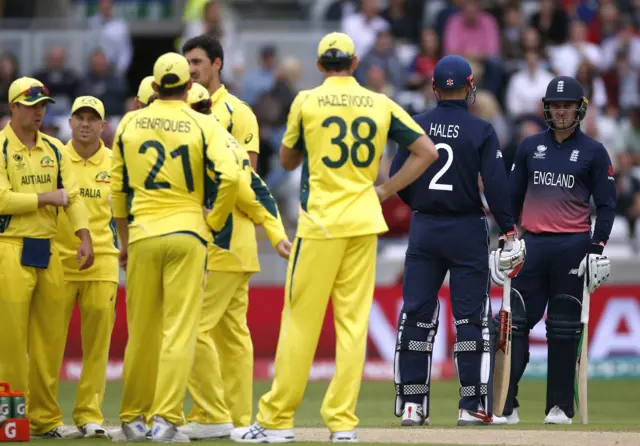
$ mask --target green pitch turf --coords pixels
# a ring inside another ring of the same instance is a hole
[[[637,413],[640,408],[640,381],[593,381],[589,383],[589,395],[590,425],[581,425],[577,415],[574,419],[575,424],[568,426],[544,426],[542,422],[544,415],[546,388],[545,380],[523,381],[520,387],[520,424],[516,426],[501,426],[500,429],[590,430],[605,431],[640,431]],[[361,391],[357,411],[360,421],[360,427],[373,427],[392,428],[399,427],[399,419],[393,415],[394,395],[392,382],[365,382]],[[454,381],[439,381],[432,384],[431,425],[436,428],[454,428],[457,420],[458,383]],[[295,422],[297,427],[324,427],[320,412],[320,407],[328,382],[313,382],[308,385],[304,401],[297,412]],[[122,386],[117,382],[108,384],[103,409],[106,425],[119,425],[118,416]],[[65,424],[72,425],[71,413],[75,396],[76,382],[62,382],[60,388],[59,397],[61,406],[65,415]],[[269,382],[256,382],[254,387],[255,397],[254,412],[257,405],[257,399],[269,389]],[[97,445],[105,440],[71,440],[74,446]],[[234,444],[228,441],[214,441],[212,442],[198,442],[197,445],[212,444],[221,445]],[[190,409],[192,405],[190,399],[185,406],[186,411]],[[50,442],[50,440],[41,440],[36,443]],[[62,441],[55,441],[56,445]]]

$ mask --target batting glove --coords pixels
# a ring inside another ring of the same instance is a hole
[[[604,244],[595,243],[590,246],[589,251],[580,263],[578,274],[579,278],[584,276],[590,293],[593,293],[602,283],[606,282],[610,275],[610,261],[607,256],[603,255]]]

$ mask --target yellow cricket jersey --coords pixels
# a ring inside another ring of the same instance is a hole
[[[300,92],[294,100],[289,114],[286,132],[282,144],[287,147],[298,149],[304,153],[300,196],[301,208],[297,232],[298,237],[319,239],[349,237],[381,233],[388,231],[374,186],[378,174],[380,162],[388,138],[406,146],[414,142],[424,131],[403,109],[387,97],[364,88],[352,77],[333,76],[326,79],[322,85],[314,89]]]
[[[128,218],[130,223],[129,242],[176,232],[188,232],[196,235],[206,242],[212,242],[211,230],[207,226],[203,214],[203,204],[212,209],[207,221],[214,231],[220,231],[232,210],[236,200],[239,169],[233,150],[237,143],[225,129],[212,117],[195,112],[183,101],[158,99],[146,108],[125,114],[116,132],[112,163],[112,202],[114,218]]]
[[[260,272],[257,243],[254,225],[262,225],[270,241],[274,247],[287,236],[279,214],[276,202],[267,186],[251,167],[247,152],[242,148],[238,146],[235,152],[242,169],[239,179],[238,195],[235,208],[227,220],[222,230],[215,235],[214,243],[209,245],[208,268],[211,271],[242,272]]]
[[[91,233],[95,258],[94,264],[88,269],[80,271],[76,259],[77,251],[80,241],[72,232],[68,217],[65,212],[58,212],[58,232],[54,240],[54,245],[60,255],[64,271],[65,280],[74,281],[119,281],[118,244],[110,202],[111,186],[111,151],[101,141],[101,148],[92,156],[86,160],[77,153],[71,141],[63,148],[63,156],[67,157],[70,161],[79,186],[80,194],[83,198],[89,215],[89,229]]]
[[[69,159],[63,153],[63,144],[58,140],[38,131],[36,145],[30,150],[19,141],[9,122],[0,133],[0,237],[6,241],[14,239],[18,242],[22,238],[52,239],[56,235],[58,208],[53,206],[38,207],[38,194],[55,191],[60,188],[66,189],[70,202],[66,209],[73,232],[89,227],[87,211],[79,190]]]
[[[252,152],[259,153],[259,136],[257,119],[250,106],[227,91],[226,86],[222,85],[211,95],[212,105],[212,113],[220,123],[248,152]]]

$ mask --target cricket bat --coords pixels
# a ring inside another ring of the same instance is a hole
[[[497,415],[502,415],[506,401],[510,380],[511,360],[512,324],[511,301],[511,278],[505,276],[503,287],[502,305],[499,314],[499,319],[498,334],[493,386],[494,396],[493,413]]]
[[[581,315],[582,331],[578,348],[578,352],[576,366],[575,400],[578,407],[578,412],[581,418],[583,424],[588,424],[588,397],[587,393],[588,387],[588,328],[590,301],[590,293],[587,286],[587,280],[585,276],[583,288],[582,310]]]

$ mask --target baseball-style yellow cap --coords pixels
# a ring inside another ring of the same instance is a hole
[[[188,94],[187,103],[190,105],[196,104],[196,103],[210,99],[210,95],[207,89],[203,85],[194,82]]]
[[[139,87],[137,93],[137,99],[145,105],[149,105],[150,99],[155,93],[152,84],[154,80],[154,76],[147,76],[140,82]]]
[[[335,32],[331,32],[322,38],[318,46],[318,58],[324,57],[341,58],[352,58],[355,53],[355,46],[353,41],[347,34]]]
[[[28,106],[32,106],[40,102],[45,101],[55,103],[55,100],[49,96],[49,91],[43,83],[36,79],[27,77],[22,77],[12,82],[10,86],[8,95],[9,103],[19,103]]]
[[[83,96],[76,98],[72,106],[71,115],[84,108],[90,109],[94,111],[98,114],[100,118],[104,120],[105,114],[105,109],[103,103],[98,99],[94,97],[90,96]]]
[[[166,53],[158,58],[154,65],[153,74],[155,83],[159,86],[167,88],[174,88],[186,84],[190,79],[190,75],[189,64],[186,58],[178,53],[170,52],[171,53]]]

